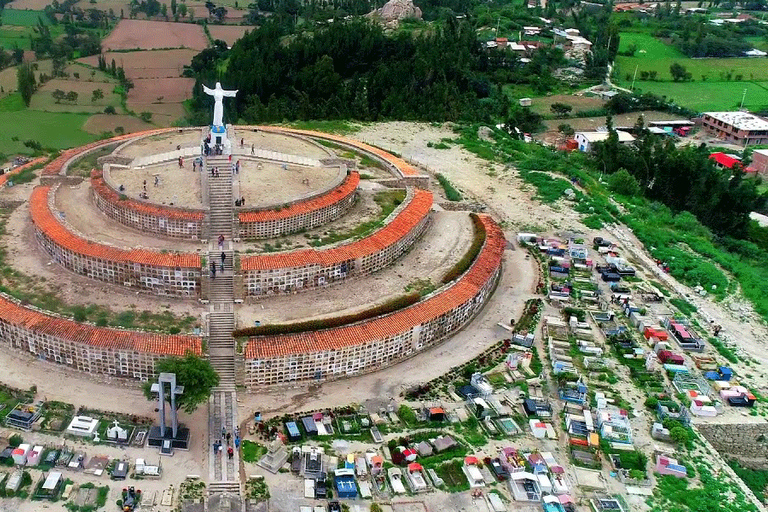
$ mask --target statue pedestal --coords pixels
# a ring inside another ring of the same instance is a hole
[[[212,125],[210,129],[211,145],[218,145],[222,146],[223,150],[223,154],[231,154],[231,142],[227,137],[227,131],[225,126]]]

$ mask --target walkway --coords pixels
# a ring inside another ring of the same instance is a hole
[[[234,211],[232,187],[232,170],[228,155],[206,158],[203,184],[207,186],[207,197],[209,210],[204,231],[209,240],[207,265],[210,273],[208,327],[208,350],[211,363],[220,378],[220,384],[213,392],[209,400],[209,509],[218,508],[213,504],[222,501],[240,500],[239,451],[235,444],[237,418],[235,368],[235,343],[232,333],[235,327],[234,308],[234,272],[233,221]],[[215,453],[214,444],[221,443],[221,448]],[[230,445],[234,453],[230,459],[228,452]]]

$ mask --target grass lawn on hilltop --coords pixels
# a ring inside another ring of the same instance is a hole
[[[38,24],[38,18],[42,20],[43,24],[50,25],[51,23],[44,11],[25,10],[5,9],[2,12],[2,24],[18,26],[33,27]]]
[[[22,144],[27,140],[37,140],[45,147],[61,149],[83,145],[96,139],[96,137],[82,130],[83,125],[88,118],[88,115],[68,113],[52,113],[25,109],[19,93],[14,93],[0,100],[0,117],[3,121],[0,125],[0,152],[9,155],[20,153],[28,155],[32,151]],[[19,140],[12,140],[15,136]]]

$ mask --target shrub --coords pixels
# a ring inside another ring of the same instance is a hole
[[[450,201],[461,201],[463,198],[461,194],[443,174],[437,174],[436,176],[446,195],[446,198]]]
[[[474,230],[473,241],[469,249],[464,255],[443,277],[441,281],[444,285],[456,279],[467,271],[475,260],[481,251],[486,239],[486,234],[485,227],[477,214],[471,214],[471,218],[473,222]]]
[[[18,434],[13,434],[9,439],[9,444],[10,446],[15,448],[19,446],[23,441],[23,438]]]
[[[336,317],[285,324],[273,324],[234,330],[234,337],[253,336],[278,335],[305,332],[333,328],[362,321],[391,313],[415,304],[420,300],[420,292],[413,292],[390,300],[382,304],[360,312]]]
[[[105,107],[104,112],[105,114],[114,115],[116,114],[116,111],[114,107],[110,105],[110,106]]]
[[[609,177],[608,180],[609,189],[619,194],[630,197],[635,196],[640,194],[641,190],[640,184],[638,182],[626,169],[622,168]]]

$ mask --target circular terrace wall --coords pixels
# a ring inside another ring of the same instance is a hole
[[[261,386],[299,381],[333,379],[375,370],[393,364],[443,340],[461,328],[479,312],[493,292],[501,271],[502,257],[506,242],[499,226],[488,215],[478,215],[487,235],[482,249],[469,269],[455,281],[438,290],[425,300],[396,312],[354,324],[331,329],[293,334],[254,337],[249,340],[244,351],[246,387],[254,392]]]

